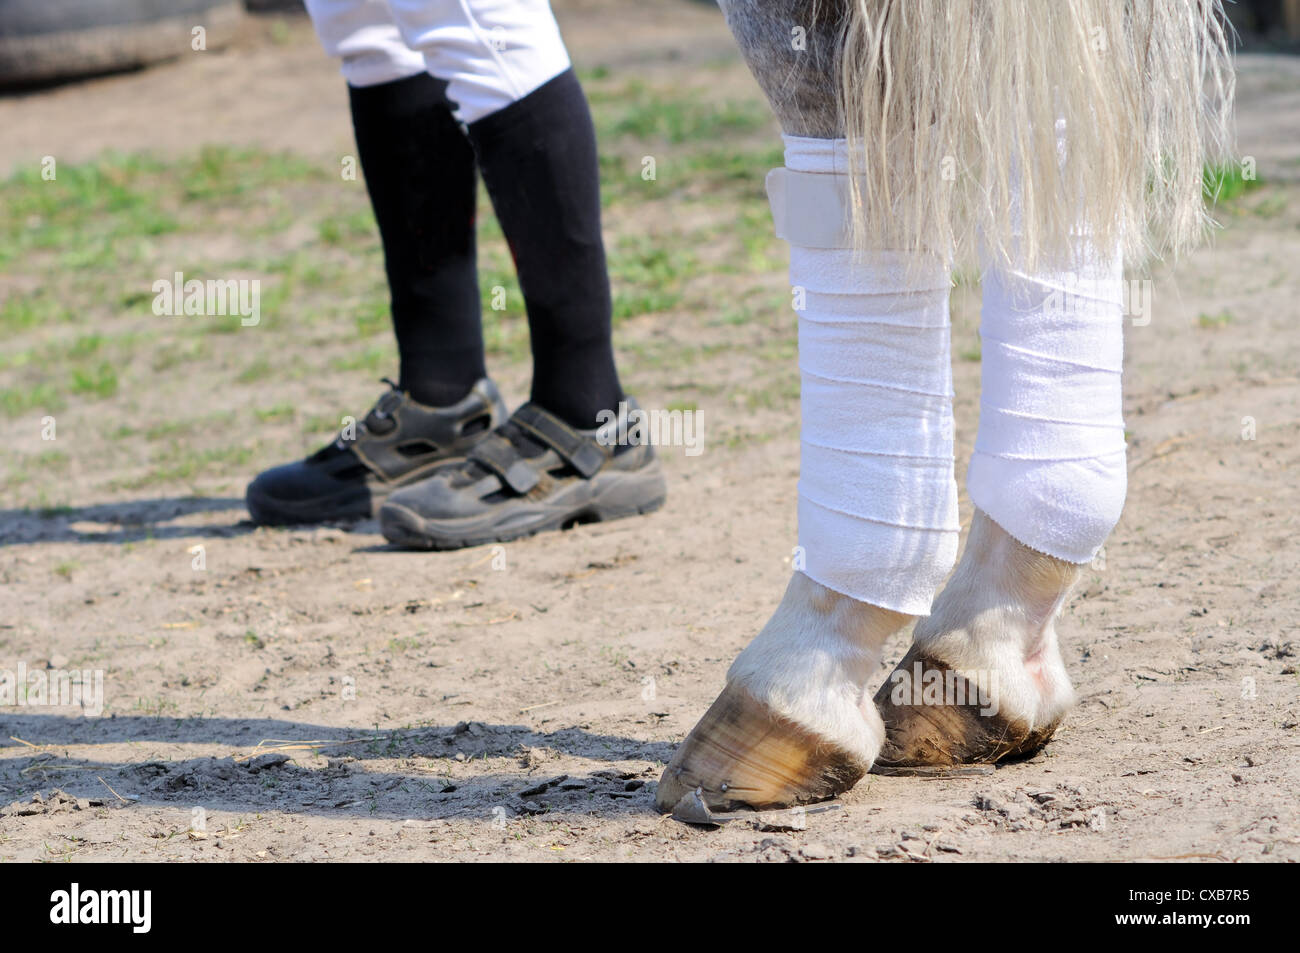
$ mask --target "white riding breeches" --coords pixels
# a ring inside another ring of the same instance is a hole
[[[570,61],[547,0],[305,0],[315,28],[327,54],[341,59],[343,75],[349,84],[358,87],[376,85],[426,72],[448,83],[447,97],[454,102],[457,119],[469,124],[519,100],[569,68]]]

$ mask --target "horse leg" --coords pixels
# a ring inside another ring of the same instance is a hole
[[[837,95],[836,45],[843,4],[789,0],[726,0],[722,6],[750,67],[771,102],[786,135],[786,167],[769,186],[779,233],[792,243],[791,282],[807,295],[800,319],[803,417],[799,517],[804,566],[793,577],[771,620],[729,668],[726,687],[673,757],[658,787],[657,804],[668,811],[695,791],[709,807],[776,807],[822,799],[846,791],[869,769],[884,741],[884,726],[867,690],[886,638],[929,610],[933,592],[951,567],[957,550],[956,493],[953,475],[947,267],[927,256],[901,252],[856,253],[845,235],[815,234],[783,214],[812,200],[827,203],[827,221],[846,210],[833,191],[843,150]]]

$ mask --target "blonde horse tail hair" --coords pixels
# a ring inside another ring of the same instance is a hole
[[[1063,248],[1070,234],[1084,230],[1103,245],[1120,244],[1130,260],[1180,252],[1201,240],[1210,224],[1204,198],[1204,165],[1229,156],[1233,81],[1230,36],[1219,0],[847,0],[839,65],[840,102],[852,175],[853,226],[859,245],[936,251],[970,261],[977,238],[997,260],[1028,265]]]

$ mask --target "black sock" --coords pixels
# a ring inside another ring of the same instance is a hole
[[[474,225],[477,186],[473,151],[445,98],[445,83],[423,74],[379,85],[350,89],[351,110],[359,157],[383,244],[400,365],[400,387],[419,403],[443,407],[460,400],[485,373]]]
[[[600,223],[599,179],[595,134],[586,98],[573,71],[569,69],[522,99],[470,125],[469,132],[493,206],[512,251],[528,314],[533,360],[532,400],[575,427],[593,428],[600,410],[615,409],[622,396],[611,344],[611,297]]]

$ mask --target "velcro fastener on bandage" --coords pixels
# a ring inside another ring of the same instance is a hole
[[[774,168],[767,174],[765,184],[774,219],[776,235],[792,245],[806,248],[845,249],[852,247],[849,211],[851,207],[849,177],[843,174],[798,172],[785,168]]]

